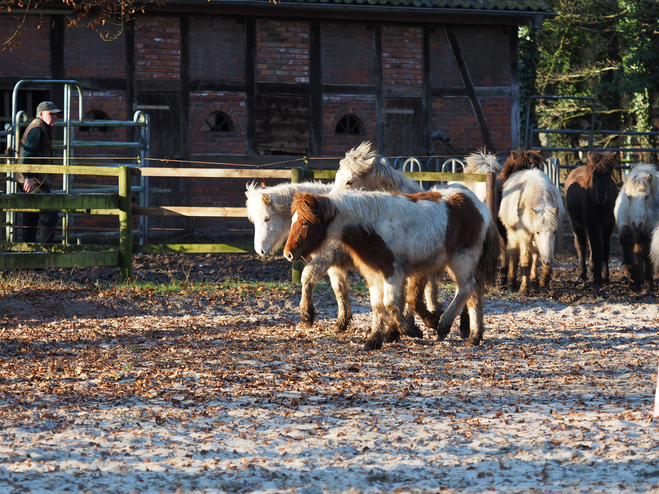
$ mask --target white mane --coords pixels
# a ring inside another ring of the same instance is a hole
[[[616,201],[615,210],[616,222],[619,229],[629,224],[635,228],[639,225],[641,230],[649,234],[659,222],[659,171],[653,164],[636,164],[628,176],[624,177],[623,185]],[[647,195],[649,200],[644,199]]]
[[[495,155],[487,153],[483,150],[473,153],[465,158],[466,164],[465,173],[482,174],[492,171],[498,174],[501,172],[502,167]]]
[[[267,205],[271,205],[276,213],[290,217],[290,209],[295,192],[306,192],[319,194],[328,193],[331,189],[331,185],[326,184],[319,182],[306,182],[295,184],[285,183],[267,187],[263,187],[256,182],[248,183],[246,194],[247,200],[246,204],[248,219],[253,222],[257,218],[264,217],[267,213]]]

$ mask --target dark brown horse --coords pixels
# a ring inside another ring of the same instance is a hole
[[[565,183],[566,206],[575,237],[575,246],[578,254],[579,266],[579,277],[587,282],[586,252],[587,242],[590,249],[590,257],[594,283],[609,283],[609,273],[610,239],[616,224],[614,209],[618,189],[612,177],[615,166],[620,164],[619,155],[614,152],[599,153],[591,152],[588,156],[587,165],[580,166],[570,172]]]
[[[543,169],[543,161],[542,156],[539,151],[531,150],[518,149],[511,152],[511,154],[506,160],[498,177],[503,184],[515,172],[537,168],[538,169]]]

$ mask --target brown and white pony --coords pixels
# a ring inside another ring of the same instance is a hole
[[[408,299],[415,288],[424,283],[427,275],[439,274],[447,270],[457,285],[455,296],[441,317],[437,330],[438,337],[441,341],[447,336],[456,316],[466,304],[471,321],[468,345],[479,345],[483,337],[483,296],[485,287],[495,283],[499,250],[499,238],[486,205],[457,186],[440,190],[406,195],[394,195],[383,192],[348,192],[326,195],[296,194],[291,209],[293,216],[291,232],[284,249],[284,255],[290,262],[323,250],[326,245],[338,241],[345,247],[369,285],[372,313],[372,330],[363,349],[369,350],[381,348],[383,342],[397,340],[400,333],[410,333],[409,322],[403,314],[406,279],[413,289],[408,291]]]
[[[577,167],[569,173],[564,185],[567,210],[575,237],[574,242],[578,254],[579,276],[583,281],[587,281],[586,251],[589,246],[593,280],[595,284],[609,283],[610,240],[615,226],[614,206],[618,193],[618,188],[612,176],[615,166],[620,164],[619,154],[613,152],[589,152],[587,164]]]
[[[359,146],[348,151],[340,163],[332,190],[332,194],[348,190],[385,191],[396,193],[412,194],[424,191],[417,182],[413,181],[391,166],[387,158],[378,154],[376,150],[372,150],[370,141],[364,141]],[[436,329],[443,308],[437,303],[438,291],[436,275],[431,275],[425,285],[418,283],[407,288],[412,292],[407,296],[408,304],[406,315],[408,319],[413,320],[412,310],[418,314],[429,329]],[[469,332],[469,322],[467,312],[462,315],[460,328],[462,337],[467,339]]]

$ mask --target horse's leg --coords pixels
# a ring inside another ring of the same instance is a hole
[[[516,235],[509,235],[508,240],[507,252],[508,266],[507,287],[509,291],[514,291],[516,282],[518,267],[520,252],[519,246],[517,240]]]
[[[468,299],[476,287],[476,282],[471,271],[464,273],[458,271],[452,267],[450,271],[453,275],[454,280],[456,283],[456,289],[454,297],[442,316],[439,324],[437,328],[438,340],[442,341],[447,337],[456,316],[464,307]],[[478,320],[474,320],[470,322],[472,324]],[[461,267],[456,266],[457,270]]]
[[[586,249],[587,239],[586,230],[582,226],[576,225],[573,221],[572,226],[574,234],[574,243],[578,258],[578,268],[579,272],[577,276],[584,281],[587,281]],[[592,247],[591,249],[591,257],[592,255]]]
[[[477,286],[467,301],[466,306],[468,310],[471,322],[468,337],[467,346],[477,346],[482,342],[484,330],[483,315],[483,290],[481,286]]]
[[[414,324],[414,315],[412,311],[416,312],[429,330],[435,330],[439,322],[440,315],[430,311],[424,302],[424,294],[431,282],[426,276],[413,276],[408,278],[407,285],[407,307],[404,316],[407,321],[407,326],[404,328],[406,332],[411,327],[411,333],[405,332],[408,336],[422,338],[424,333]],[[436,283],[432,282],[433,286]]]
[[[528,239],[528,241],[521,242],[519,248],[519,261],[520,279],[519,293],[527,293],[528,289],[532,258],[532,239]]]
[[[424,290],[424,294],[427,308],[431,313],[436,313],[438,318],[440,317],[443,311],[443,304],[438,303],[438,290],[439,276],[435,274],[427,275],[427,282]],[[431,329],[435,329],[434,327]]]
[[[388,315],[390,319],[390,323],[385,334],[384,342],[389,342],[398,340],[401,334],[416,336],[422,337],[423,333],[416,327],[413,321],[411,322],[403,316],[403,298],[406,285],[406,279],[402,272],[394,272],[392,275],[384,279],[383,286],[383,303]],[[420,287],[425,286],[425,278],[422,282],[417,281]],[[422,298],[417,295],[417,299]]]
[[[302,294],[299,306],[302,324],[308,328],[312,327],[314,322],[316,313],[314,308],[313,301],[314,287],[326,272],[323,268],[317,265],[314,265],[312,260],[312,263],[306,265],[303,270],[301,278],[302,288]]]
[[[623,256],[622,263],[622,267],[629,279],[631,284],[637,283],[637,275],[635,272],[635,259],[634,248],[635,242],[633,230],[630,226],[625,225],[620,230],[620,242]]]
[[[367,280],[369,287],[370,299],[372,310],[372,326],[371,331],[362,349],[367,351],[381,349],[385,339],[385,329],[387,312],[383,302],[383,289],[381,280]],[[389,330],[389,337],[395,336]]]
[[[610,224],[612,225],[607,225],[603,228],[602,232],[602,282],[607,284],[610,282],[609,263],[610,258],[611,238],[614,228],[614,224]]]
[[[352,313],[349,295],[349,289],[346,269],[338,266],[331,266],[328,271],[329,278],[337,301],[338,309],[337,319],[333,326],[334,332],[342,332],[348,329],[352,318]]]
[[[644,294],[650,294],[653,290],[654,268],[650,256],[650,252],[651,236],[644,233],[639,236],[639,243],[641,248],[640,257],[642,264],[643,275],[642,280],[642,289]]]

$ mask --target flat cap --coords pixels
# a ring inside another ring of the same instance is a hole
[[[57,113],[62,111],[61,110],[57,108],[57,106],[51,101],[43,101],[38,105],[37,110],[37,115],[42,112],[45,111],[49,111],[53,113]]]

